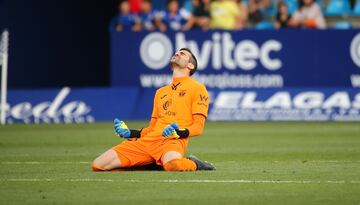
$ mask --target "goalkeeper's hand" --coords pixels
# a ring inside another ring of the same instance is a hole
[[[115,133],[118,137],[119,136],[123,138],[129,138],[131,133],[127,126],[124,122],[119,120],[120,119],[115,118],[114,121],[114,127]]]
[[[178,139],[181,137],[177,134],[176,130],[179,130],[179,127],[177,123],[175,122],[165,127],[162,133],[162,137],[163,136],[168,139]]]

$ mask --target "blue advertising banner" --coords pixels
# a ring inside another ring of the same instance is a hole
[[[221,120],[256,121],[272,120],[277,121],[360,121],[360,90],[352,88],[314,88],[262,89],[209,89],[211,101],[209,111],[208,120],[216,121]],[[94,88],[82,89],[72,89],[67,86],[61,89],[41,90],[11,90],[9,93],[9,104],[6,111],[8,123],[77,123],[101,121],[112,121],[115,117],[125,120],[146,120],[150,119],[153,103],[153,98],[155,93],[155,89],[139,89],[135,87]]]
[[[228,120],[251,121],[264,121],[268,120],[279,121],[360,121],[360,89],[332,88],[291,88],[289,89],[261,89],[227,90],[214,90],[209,93],[212,99],[209,114],[209,120]]]
[[[285,121],[360,121],[360,30],[315,30],[251,31],[237,32],[216,31],[206,32],[201,31],[158,33],[112,33],[111,53],[112,79],[112,88],[83,88],[73,89],[66,87],[59,89],[27,90],[12,90],[8,91],[7,123],[76,123],[102,121],[111,121],[116,117],[125,120],[149,119],[152,111],[153,98],[157,88],[169,83],[172,77],[168,63],[175,50],[188,46],[198,58],[198,71],[194,77],[208,87],[211,99],[208,120],[215,120],[261,121],[266,120]]]
[[[119,116],[122,119],[132,119],[133,112],[138,103],[138,99],[139,89],[135,87],[119,88],[92,88],[72,89],[68,87],[58,89],[26,90],[10,90],[8,93],[8,104],[6,112],[7,116],[6,119],[8,123],[77,123],[101,121],[110,121]]]
[[[168,62],[171,57],[176,50],[182,47],[188,47],[194,52],[198,59],[198,73],[194,76],[209,88],[227,89],[232,88],[276,88],[302,86],[335,86],[360,87],[360,30],[304,30],[258,31],[246,30],[239,32],[215,31],[204,32],[200,31],[157,33],[133,33],[123,32],[111,34],[111,75],[112,85],[138,86],[144,88],[154,88],[162,86],[170,82],[171,78]]]

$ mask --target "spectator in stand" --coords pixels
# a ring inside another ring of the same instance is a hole
[[[163,12],[158,13],[155,19],[156,24],[161,32],[165,32],[167,30],[179,31],[184,29],[183,27],[187,21],[191,14],[186,11],[187,10],[181,9],[179,7],[179,2],[176,0],[170,0],[168,1],[167,10],[165,11],[161,11]]]
[[[270,7],[270,0],[249,0],[248,9],[249,13],[248,15],[249,23],[253,25],[254,25],[264,20],[265,16],[265,14],[264,13],[267,8]]]
[[[312,0],[300,0],[299,7],[299,9],[295,12],[290,21],[290,25],[294,27],[311,28],[323,29],[326,28],[326,23],[324,17],[318,4]]]
[[[240,26],[241,24],[241,27],[245,28],[247,26],[248,18],[248,9],[246,4],[244,4],[242,0],[237,0],[237,2],[239,9],[240,13],[239,17],[239,21],[238,19]]]
[[[206,31],[209,29],[210,25],[210,1],[212,0],[192,0],[192,14],[186,24],[184,25],[183,30],[186,31],[194,27],[196,28],[200,28],[204,31]]]
[[[287,28],[290,27],[290,23],[289,23],[291,18],[291,14],[289,14],[288,9],[288,8],[287,4],[282,1],[281,1],[278,3],[277,10],[275,25],[275,28],[279,29],[283,28]]]
[[[238,30],[244,27],[241,23],[240,19],[241,19],[239,7],[235,1],[236,0],[217,0],[212,2],[210,7],[211,21],[211,28],[214,29],[234,30]]]
[[[153,31],[155,30],[155,26],[154,19],[156,14],[155,13],[152,9],[152,5],[151,0],[142,0],[141,7],[141,11],[139,15],[141,21],[142,29],[148,31]]]
[[[141,30],[141,26],[139,17],[137,15],[130,12],[130,7],[128,1],[120,1],[118,8],[118,14],[114,17],[110,23],[110,30],[119,32],[124,31],[133,31],[137,32]]]
[[[130,6],[130,10],[132,13],[136,13],[136,14],[140,13],[141,10],[142,0],[128,0]]]

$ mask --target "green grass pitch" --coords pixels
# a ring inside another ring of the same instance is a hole
[[[103,123],[72,125],[18,125],[0,126],[0,204],[157,204],[277,204],[360,204],[360,122],[307,122],[208,122],[204,134],[191,140],[186,154],[194,154],[200,158],[214,163],[217,167],[217,171],[181,172],[143,171],[109,172],[95,173],[90,170],[91,161],[104,151],[122,140],[114,136],[111,123]],[[129,127],[140,128],[147,122],[128,122]]]

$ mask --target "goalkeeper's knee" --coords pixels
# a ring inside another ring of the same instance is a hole
[[[174,159],[168,162],[163,166],[165,171],[195,171],[196,169],[196,164],[188,159],[183,158],[181,159]]]
[[[174,159],[170,161],[165,164],[164,165],[164,170],[167,171],[181,171],[182,166],[180,165],[182,164],[180,159]]]

